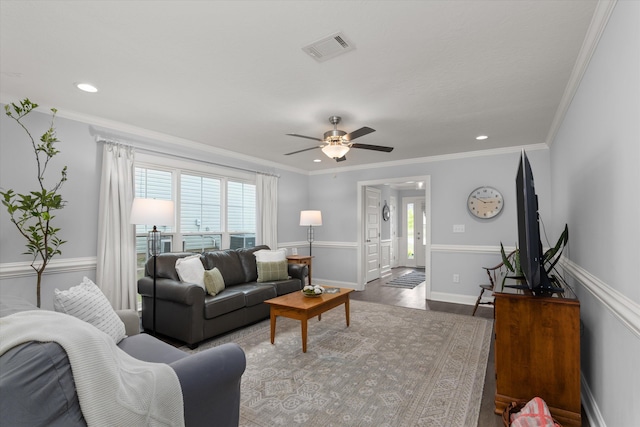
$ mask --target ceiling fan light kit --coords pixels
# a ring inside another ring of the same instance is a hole
[[[286,135],[319,141],[326,145],[320,145],[284,154],[290,155],[319,148],[330,158],[334,159],[339,162],[346,160],[345,154],[352,148],[356,148],[387,152],[391,152],[394,148],[376,145],[351,143],[352,140],[376,131],[369,127],[363,127],[348,134],[344,131],[336,129],[341,120],[340,116],[331,116],[328,121],[334,125],[334,129],[324,133],[324,139],[306,136],[292,133]]]
[[[342,145],[341,143],[332,141],[327,145],[322,148],[323,153],[329,157],[333,159],[333,158],[337,159],[342,157],[346,155],[350,148],[348,145]]]

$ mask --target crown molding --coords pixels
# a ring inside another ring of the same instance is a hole
[[[306,173],[309,175],[319,175],[360,170],[376,169],[388,167],[401,166],[405,166],[411,164],[420,164],[479,157],[500,155],[505,154],[520,153],[523,148],[528,152],[539,150],[549,150],[549,146],[545,143],[527,145],[480,150],[464,152],[407,159],[392,161],[375,163],[371,163],[364,165],[357,165],[346,167],[327,169],[320,171],[311,171]]]
[[[564,92],[558,107],[548,134],[546,139],[546,143],[549,147],[553,142],[565,117],[596,48],[608,22],[617,0],[600,0],[597,4],[590,24],[584,39],[582,46],[575,63]]]
[[[94,130],[98,137],[108,140],[117,140],[123,143],[134,142],[141,144],[141,148],[156,148],[162,143],[170,144],[176,148],[186,148],[217,156],[222,156],[231,159],[249,162],[257,165],[285,170],[301,174],[308,174],[306,170],[292,167],[280,163],[269,161],[259,158],[238,153],[191,140],[162,133],[116,121],[106,119],[69,110],[57,109],[56,117],[77,121],[99,128]],[[22,98],[4,93],[0,93],[0,103],[8,104]],[[48,110],[54,107],[43,104],[38,104],[40,108]]]

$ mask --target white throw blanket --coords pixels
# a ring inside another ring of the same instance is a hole
[[[118,348],[111,337],[89,324],[66,314],[43,310],[20,312],[0,319],[0,355],[17,345],[30,341],[55,342],[63,347],[70,361],[81,409],[88,426],[184,426],[183,403],[181,387],[175,371],[166,364],[143,362],[130,356]]]

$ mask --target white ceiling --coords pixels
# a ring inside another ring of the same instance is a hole
[[[129,131],[143,129],[224,149],[308,171],[513,146],[545,143],[554,130],[556,116],[562,114],[562,97],[573,82],[570,78],[598,3],[590,0],[354,1],[1,1],[0,32],[0,89],[3,103],[28,98],[45,106],[57,107],[61,116],[96,118]],[[315,145],[313,141],[284,135],[294,133],[318,137],[332,128],[327,119],[332,115],[343,116],[339,129],[349,132],[366,125],[377,130],[356,142],[396,147],[392,154],[354,148],[340,164],[325,157],[319,149],[289,156],[283,154]],[[320,64],[302,51],[301,47],[341,30],[357,48]],[[75,82],[89,82],[100,88],[97,94],[87,94],[73,87]],[[490,136],[484,143],[474,140],[481,133]]]

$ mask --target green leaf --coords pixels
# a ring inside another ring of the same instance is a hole
[[[515,272],[515,270],[511,263],[510,262],[506,254],[505,253],[504,247],[502,243],[503,242],[500,243],[501,253],[503,263],[508,270],[512,272]]]

